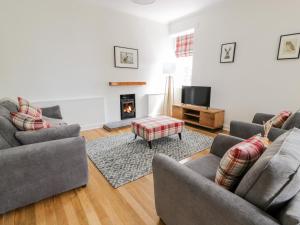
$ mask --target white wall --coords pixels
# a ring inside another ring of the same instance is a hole
[[[198,13],[174,22],[169,25],[169,32],[174,33],[194,26],[196,30],[196,42],[194,59],[193,80],[193,85],[212,85],[212,107],[224,108],[226,112],[226,127],[232,119],[250,121],[255,112],[261,112],[276,113],[283,109],[296,110],[300,105],[300,74],[300,59],[276,61],[280,35],[300,32],[299,24],[300,18],[299,10],[300,6],[300,1],[294,0],[253,0],[249,1],[235,0],[226,0]],[[219,64],[221,43],[237,42],[236,59],[233,64]]]
[[[168,43],[168,30],[166,25],[161,24],[107,9],[86,0],[29,0],[25,1],[11,0],[1,0],[0,5],[0,97],[10,97],[23,96],[35,102],[50,102],[55,98],[55,102],[77,99],[86,99],[90,96],[103,97],[105,101],[101,100],[102,108],[98,113],[106,112],[104,117],[100,116],[92,119],[95,123],[99,124],[99,118],[106,121],[120,120],[119,103],[119,94],[136,93],[137,105],[137,116],[139,117],[147,115],[147,93],[162,92],[164,84],[164,78],[162,74],[162,64],[165,60]],[[139,62],[140,66],[139,70],[113,68],[113,45],[130,47],[139,49]],[[142,87],[108,87],[108,81],[147,81],[147,86]],[[77,107],[81,114],[85,115],[87,110],[94,110],[95,107],[81,109],[80,102]],[[91,123],[91,119],[85,122]]]

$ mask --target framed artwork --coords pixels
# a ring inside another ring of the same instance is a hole
[[[230,43],[222,44],[221,46],[220,63],[233,63],[235,58],[235,52],[236,46],[236,42],[232,42],[234,43]]]
[[[280,40],[278,51],[277,60],[292,59],[298,59],[300,54],[300,33],[297,33],[293,34],[281,35]]]
[[[114,59],[115,67],[118,68],[125,68],[138,69],[138,49],[129,48],[117,46],[114,46]]]

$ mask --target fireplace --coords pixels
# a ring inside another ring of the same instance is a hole
[[[120,106],[121,120],[127,119],[134,118],[136,117],[135,100],[135,94],[127,94],[125,95],[120,95]]]

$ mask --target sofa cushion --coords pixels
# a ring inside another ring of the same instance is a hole
[[[5,139],[0,135],[0,150],[10,148],[11,147]]]
[[[55,127],[66,126],[67,124],[67,123],[60,119],[51,118],[44,116],[42,118],[49,123],[51,127]]]
[[[277,138],[269,147],[243,178],[238,187],[235,193],[250,202],[264,210],[273,210],[281,206],[296,195],[296,194],[300,189],[300,150],[299,152],[300,144],[300,129],[295,128]]]
[[[298,192],[298,194],[282,209],[279,214],[279,218],[278,218],[282,225],[299,225],[300,223],[300,192]]]
[[[280,112],[280,113],[269,120],[270,121],[272,122],[272,126],[277,128],[281,128],[286,120],[292,115],[292,112],[288,111],[284,111]]]
[[[18,96],[19,108],[19,112],[30,115],[31,116],[35,118],[42,118],[42,110],[39,108],[34,106],[27,100],[23,98],[19,97]]]
[[[296,112],[289,117],[285,122],[282,127],[282,129],[287,130],[289,130],[295,127],[298,128],[300,128],[300,111],[298,111]]]
[[[17,113],[11,113],[11,120],[14,125],[20,130],[26,131],[29,130],[38,130],[44,128],[49,128],[50,126],[50,124],[46,121],[42,119],[36,118],[24,113],[19,112]]]
[[[6,108],[9,112],[17,112],[18,110],[18,105],[11,100],[3,99],[1,100],[0,101],[0,106],[2,106]]]
[[[258,159],[262,154],[266,148],[264,141],[264,138],[259,135],[256,135],[235,145],[228,150],[224,155],[221,160],[216,174],[215,181],[217,184],[229,190],[233,191],[237,186],[240,181],[244,175],[248,170]]]
[[[4,117],[8,119],[10,118],[10,111],[6,108],[5,107],[0,105],[0,116]]]
[[[220,158],[212,154],[208,154],[208,155],[202,158],[201,158],[187,162],[185,165],[194,171],[209,179],[210,180],[214,181],[216,173],[218,167],[220,162]]]
[[[13,147],[21,145],[15,137],[15,133],[17,130],[17,128],[12,124],[10,120],[4,117],[0,116],[0,135],[10,147]]]
[[[80,126],[76,124],[75,124],[73,125],[72,125],[57,127],[47,129],[43,129],[35,131],[20,131],[15,134],[16,138],[24,145],[48,141],[61,139],[74,137],[78,137],[80,133]]]

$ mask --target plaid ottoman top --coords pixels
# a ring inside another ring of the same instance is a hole
[[[173,118],[166,116],[159,116],[155,117],[150,117],[142,119],[137,120],[133,122],[132,123],[133,132],[144,138],[148,140],[151,140],[163,137],[182,132],[184,121],[183,121]]]

